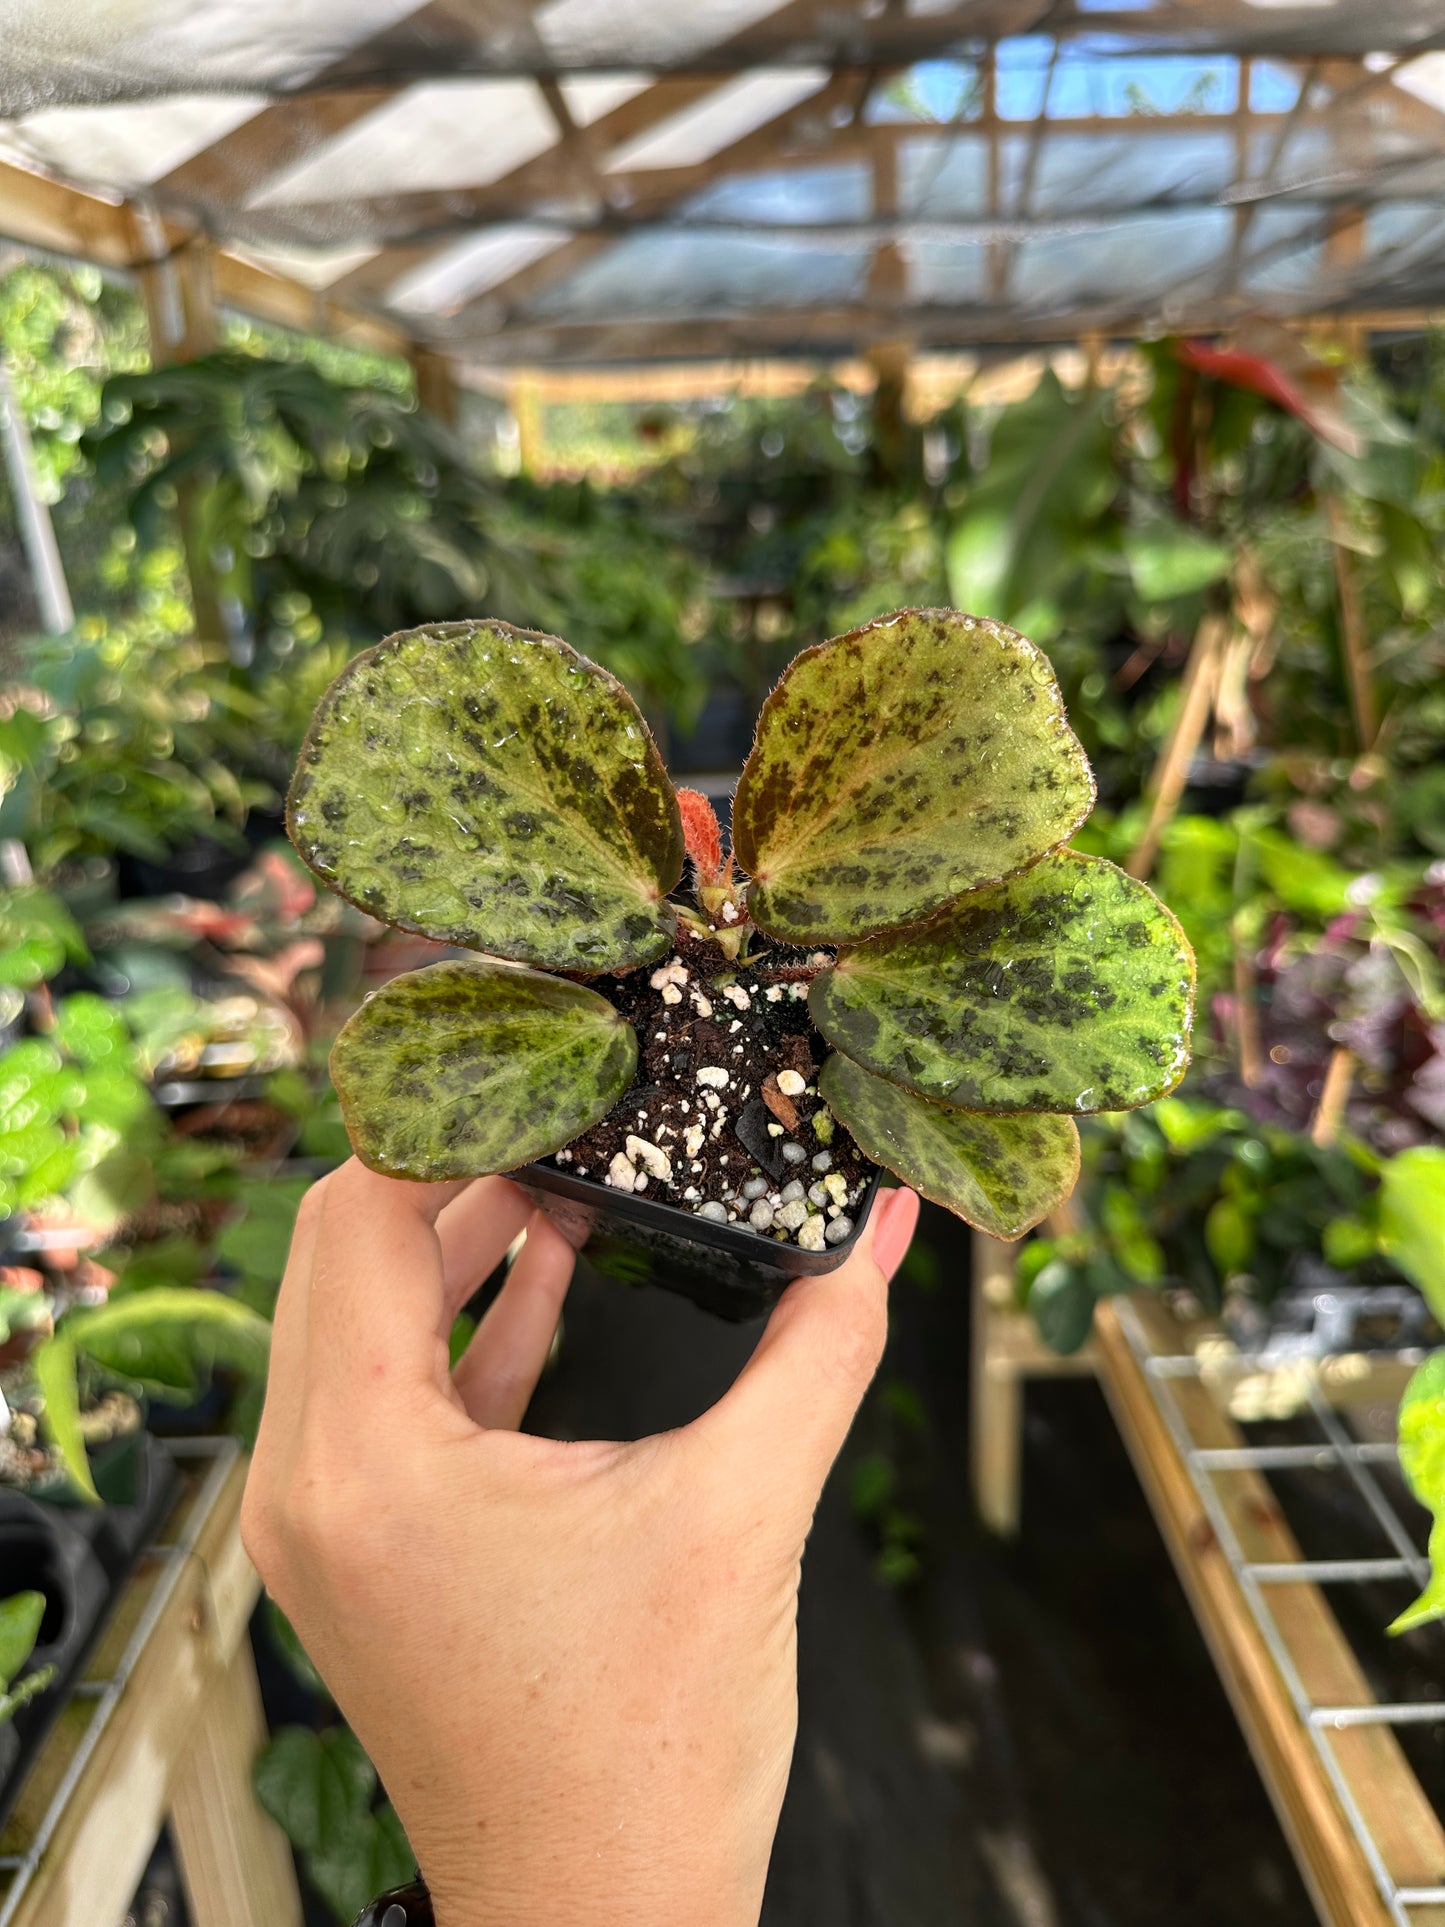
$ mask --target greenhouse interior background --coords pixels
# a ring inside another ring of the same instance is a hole
[[[1145,1108],[1082,1117],[1078,1187],[1023,1238],[990,1238],[932,1203],[892,1290],[887,1352],[818,1509],[800,1592],[800,1732],[761,1918],[785,1927],[1441,1927],[1445,1889],[1445,1522],[1445,1142],[1445,6],[1438,0],[777,0],[190,0],[0,0],[0,1825],[0,1927],[342,1927],[415,1865],[387,1792],[240,1544],[239,1502],[264,1396],[267,1332],[300,1199],[351,1152],[327,1056],[362,997],[450,952],[325,890],[286,838],[284,795],[314,708],[353,656],[399,630],[484,616],[563,638],[632,692],[671,772],[727,813],[767,693],[800,652],[899,608],[958,609],[1010,625],[1047,653],[1099,790],[1075,847],[1153,885],[1197,957],[1193,1060],[1182,1084]],[[687,1421],[727,1387],[757,1341],[601,1247],[583,1253],[528,1428],[558,1438],[634,1438]],[[500,1277],[457,1320],[459,1357]]]

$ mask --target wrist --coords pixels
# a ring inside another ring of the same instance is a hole
[[[758,1927],[766,1862],[754,1878],[740,1878],[732,1868],[715,1880],[700,1878],[695,1868],[673,1877],[673,1869],[654,1866],[641,1875],[635,1869],[564,1868],[551,1859],[531,1877],[526,1864],[512,1867],[501,1880],[494,1865],[479,1866],[471,1873],[438,1878],[432,1886],[432,1908],[424,1927]]]

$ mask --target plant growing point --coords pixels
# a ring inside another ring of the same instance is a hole
[[[673,788],[639,709],[616,680],[557,639],[481,619],[394,635],[347,666],[319,705],[290,789],[287,824],[298,851],[329,887],[381,920],[475,953],[396,978],[362,1004],[336,1039],[332,1071],[356,1154],[383,1173],[432,1181],[520,1168],[610,1203],[640,1194],[671,1207],[684,1235],[711,1231],[838,1261],[863,1219],[878,1164],[994,1237],[1017,1238],[1069,1194],[1078,1170],[1077,1114],[1142,1105],[1176,1086],[1187,1064],[1194,991],[1193,955],[1176,920],[1148,888],[1108,863],[1066,849],[1094,802],[1094,782],[1045,655],[1004,624],[945,610],[903,610],[797,656],[767,700],[734,800],[731,852],[705,797]]]

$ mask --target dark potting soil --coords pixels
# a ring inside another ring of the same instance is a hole
[[[775,946],[742,963],[731,963],[718,946],[680,931],[675,952],[657,966],[593,983],[631,1022],[638,1035],[639,1061],[635,1082],[609,1114],[550,1160],[558,1168],[623,1190],[638,1191],[709,1219],[750,1227],[763,1237],[818,1251],[845,1239],[874,1168],[818,1096],[817,1077],[829,1049],[811,1025],[806,1000],[808,981],[832,954]]]

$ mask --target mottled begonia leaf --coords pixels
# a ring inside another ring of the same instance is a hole
[[[1414,1495],[1433,1516],[1429,1542],[1431,1577],[1423,1592],[1388,1628],[1393,1633],[1400,1633],[1445,1616],[1445,1350],[1435,1351],[1417,1368],[1406,1386],[1397,1420],[1401,1468]]]
[[[1093,1112],[1137,1107],[1175,1087],[1187,1067],[1194,987],[1194,957],[1177,921],[1146,886],[1109,863],[1070,851],[1051,854],[1018,877],[968,894],[921,927],[885,935],[842,954],[810,987],[809,1006],[815,1023],[830,1043],[881,1075],[937,1100],[976,1112]]]
[[[873,1074],[836,1053],[826,1061],[819,1082],[820,1095],[866,1154],[922,1194],[990,1235],[1006,1240],[1020,1237],[1072,1192],[1079,1171],[1080,1151],[1077,1127],[1071,1118],[1052,1115],[988,1116],[934,1103]]]
[[[636,1034],[623,1016],[595,992],[577,983],[486,960],[447,961],[392,979],[363,1003],[338,1034],[329,1063],[353,1147],[363,1163],[387,1175],[435,1181],[511,1170],[562,1147],[608,1112],[632,1080],[637,1058]]]
[[[796,942],[847,942],[921,920],[965,890],[1007,877],[1068,839],[1093,807],[1094,783],[1085,753],[1067,723],[1057,682],[1043,652],[1002,623],[945,610],[904,610],[798,655],[768,699],[733,803],[734,849],[753,879],[748,902],[754,921],[770,934]]]
[[[435,625],[395,635],[347,665],[316,709],[288,798],[288,829],[300,854],[333,890],[385,922],[447,942],[532,964],[592,973],[628,968],[661,956],[670,942],[671,917],[664,899],[682,875],[683,841],[678,806],[655,744],[634,701],[613,677],[560,641],[492,620]]]

